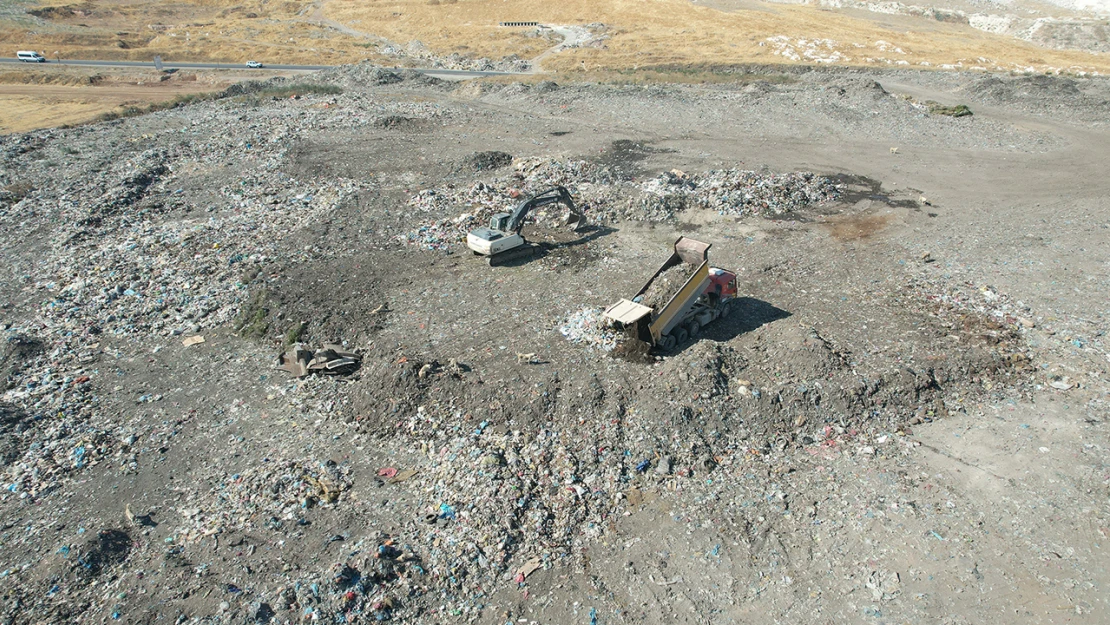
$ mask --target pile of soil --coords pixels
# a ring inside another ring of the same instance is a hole
[[[652,308],[657,312],[673,297],[693,272],[695,268],[684,263],[680,263],[660,273],[650,284],[640,297],[639,303]]]

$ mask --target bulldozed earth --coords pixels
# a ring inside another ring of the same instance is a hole
[[[135,117],[0,137],[0,313],[4,391],[0,401],[0,612],[5,623],[69,622],[754,623],[793,622],[1098,623],[1105,618],[1110,505],[1106,345],[1110,218],[1105,210],[1110,84],[1103,79],[869,70],[752,68],[744,81],[707,86],[446,82],[359,64],[300,79],[237,84],[215,98]],[[598,324],[601,309],[641,288],[682,235],[711,243],[710,263],[737,273],[741,297],[730,314],[667,353],[629,345]],[[465,231],[549,185],[564,185],[590,224],[569,234],[541,212],[524,232],[543,252],[529,261],[493,269],[465,248]],[[278,367],[278,357],[299,343],[311,370],[299,378]],[[942,114],[962,103],[972,115]]]

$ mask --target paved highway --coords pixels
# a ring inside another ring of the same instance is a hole
[[[281,64],[267,65],[261,70],[249,70],[244,64],[168,62],[163,61],[162,65],[163,69],[240,69],[246,71],[280,70],[287,71],[315,71],[327,69],[335,66],[323,65],[289,65]],[[55,65],[132,68],[155,68],[154,62],[124,61],[77,60],[65,59],[61,61],[49,60],[44,64]],[[512,72],[455,70],[428,68],[412,68],[427,75],[459,79],[503,75],[513,75]],[[0,58],[0,63],[25,63],[15,58]],[[400,71],[408,68],[385,68],[396,71]],[[43,65],[34,63],[26,63],[27,66]]]

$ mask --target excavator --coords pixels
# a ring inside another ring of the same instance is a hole
[[[477,255],[486,257],[490,266],[504,265],[512,261],[533,256],[539,247],[527,242],[521,234],[527,215],[534,209],[556,203],[565,205],[569,211],[563,223],[577,233],[585,224],[585,218],[577,209],[567,189],[561,186],[555,186],[543,190],[518,204],[511,213],[503,212],[495,214],[491,217],[489,227],[477,228],[468,233],[467,240],[468,247]]]

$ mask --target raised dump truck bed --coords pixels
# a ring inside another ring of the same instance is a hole
[[[709,266],[708,259],[709,244],[681,236],[675,243],[673,253],[631,299],[622,299],[605,310],[605,318],[635,337],[667,351],[691,337],[699,335],[701,327],[728,313],[736,296],[735,273]],[[684,278],[675,274],[687,273]]]

